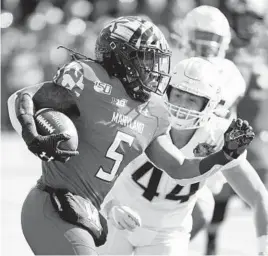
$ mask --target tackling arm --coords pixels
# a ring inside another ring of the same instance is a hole
[[[219,170],[229,169],[237,165],[249,144],[250,144],[254,137],[254,133],[252,128],[247,121],[239,119],[231,121],[232,122],[224,134],[224,144],[221,150],[204,158],[186,159],[179,149],[174,146],[170,138],[166,134],[158,137],[153,141],[145,151],[149,159],[159,168],[167,172],[173,179],[177,179],[179,184],[183,186],[199,182],[207,178]]]
[[[268,192],[259,177],[257,173],[250,163],[245,159],[231,171],[222,171],[223,174],[228,182],[239,196],[250,205],[254,212],[256,229],[258,238],[259,246],[259,253],[268,253]]]
[[[233,165],[237,164],[238,159],[233,160],[232,157],[228,159],[226,155],[222,150],[209,156],[205,158],[186,159],[181,151],[175,146],[167,135],[162,135],[155,139],[146,150],[145,152],[150,160],[159,168],[163,170],[170,176],[174,179],[177,179],[179,184],[184,186],[186,185],[195,183],[204,180],[220,169],[219,167],[224,166],[224,168],[230,169]]]

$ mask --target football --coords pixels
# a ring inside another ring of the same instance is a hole
[[[49,108],[45,108],[36,112],[35,116],[35,120],[38,133],[43,136],[47,135],[64,133],[69,135],[70,139],[69,140],[60,142],[59,146],[59,149],[68,150],[73,150],[71,151],[77,150],[78,146],[78,135],[77,130],[74,124],[70,118],[61,112]]]

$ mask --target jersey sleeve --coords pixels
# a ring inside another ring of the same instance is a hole
[[[19,122],[16,114],[15,105],[16,100],[17,96],[17,95],[17,94],[19,91],[12,94],[9,98],[7,102],[8,108],[9,117],[12,125],[15,131],[20,135],[21,135],[22,129],[21,124]]]
[[[84,88],[84,69],[82,65],[82,64],[77,61],[74,61],[67,64],[66,64],[60,68],[58,70],[54,76],[53,78],[53,82],[58,85],[63,87],[72,92],[76,97],[80,96]]]

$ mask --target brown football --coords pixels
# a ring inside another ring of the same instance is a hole
[[[61,112],[54,110],[50,108],[46,108],[39,110],[35,115],[35,119],[37,130],[39,134],[44,136],[47,135],[64,133],[69,135],[70,139],[69,140],[60,142],[59,147],[60,149],[69,150],[77,150],[78,146],[78,135],[77,130],[74,124],[70,118]]]

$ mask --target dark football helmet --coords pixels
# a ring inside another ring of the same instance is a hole
[[[151,92],[161,95],[165,94],[170,78],[169,74],[170,68],[170,62],[171,52],[168,44],[162,32],[151,22],[140,17],[130,16],[126,16],[114,20],[102,29],[97,39],[95,50],[96,60],[100,62],[110,75],[119,78],[123,84],[127,92],[132,99],[144,102],[148,100]]]

